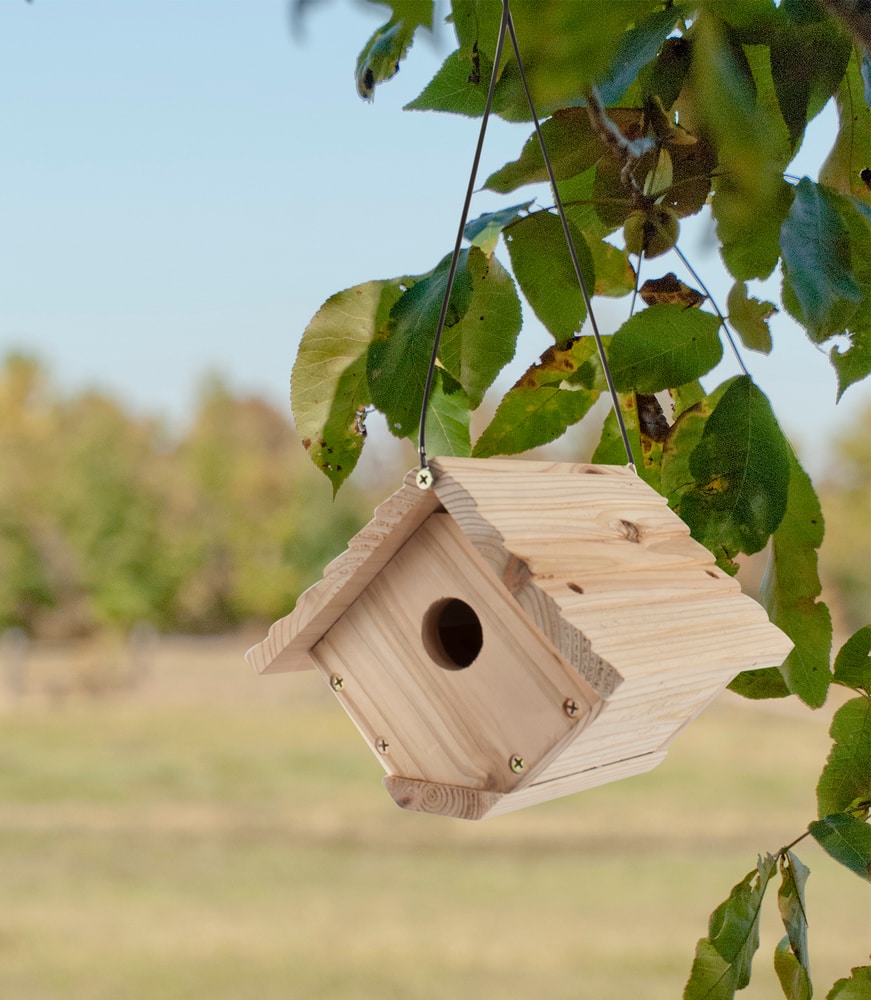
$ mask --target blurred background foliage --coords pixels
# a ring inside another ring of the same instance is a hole
[[[218,375],[205,379],[189,425],[174,433],[155,417],[134,412],[123,403],[97,390],[65,394],[54,384],[45,366],[32,357],[13,353],[0,364],[0,628],[18,627],[33,637],[60,638],[85,637],[105,630],[124,631],[144,621],[163,631],[219,634],[246,624],[265,624],[289,611],[299,593],[318,578],[323,567],[370,516],[372,499],[364,488],[351,488],[333,503],[330,488],[307,459],[286,417],[261,399],[235,394]]]
[[[143,622],[163,631],[213,635],[246,626],[262,627],[291,610],[299,593],[320,577],[323,567],[371,515],[373,505],[396,487],[404,468],[393,455],[373,471],[378,482],[349,483],[333,502],[329,485],[308,460],[286,415],[261,399],[235,393],[219,375],[205,378],[190,422],[178,431],[98,390],[64,394],[38,359],[15,353],[0,363],[0,630],[16,626],[34,638],[75,638],[107,631],[124,632]],[[864,625],[871,600],[871,573],[866,554],[871,525],[867,486],[871,478],[871,442],[867,433],[868,417],[833,443],[819,487],[828,530],[820,558],[824,587],[840,632],[845,636]],[[588,459],[590,454],[574,454],[563,459]],[[744,582],[753,589],[752,569]]]

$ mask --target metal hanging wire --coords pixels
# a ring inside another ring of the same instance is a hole
[[[449,269],[426,380],[421,410],[418,446],[420,465],[417,482],[421,488],[429,488],[433,480],[429,469],[426,448],[426,416],[432,389],[438,353],[457,267],[494,94],[506,32],[510,37],[522,85],[533,122],[549,180],[555,207],[561,222],[572,264],[584,300],[627,458],[627,465],[635,471],[634,459],[616,388],[614,384],[600,332],[593,311],[591,297],[582,273],[551,163],[526,77],[508,0],[502,0],[502,16],[488,93],[456,241]]]

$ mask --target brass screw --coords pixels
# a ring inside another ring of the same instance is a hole
[[[381,755],[386,755],[388,753],[390,745],[384,737],[379,737],[375,743],[376,748]]]
[[[566,715],[572,718],[576,717],[580,711],[580,707],[576,701],[572,698],[567,698],[563,703],[563,709]]]
[[[521,773],[525,768],[526,764],[522,756],[515,754],[510,759],[510,768],[515,773]]]
[[[342,690],[344,687],[344,679],[340,675],[334,674],[330,677],[330,685],[333,690],[337,692]]]

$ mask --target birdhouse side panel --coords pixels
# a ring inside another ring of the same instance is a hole
[[[696,616],[688,614],[681,628],[657,622],[650,608],[635,618],[610,618],[611,628],[601,625],[601,633],[590,630],[595,649],[602,645],[624,673],[626,680],[608,701],[587,738],[581,733],[541,777],[541,781],[581,772],[620,759],[665,748],[680,731],[710,703],[739,671],[780,663],[792,643],[767,621],[759,621],[754,611],[764,614],[749,598],[735,594],[733,616],[725,615],[719,602],[720,616],[705,615],[702,601],[696,605]]]

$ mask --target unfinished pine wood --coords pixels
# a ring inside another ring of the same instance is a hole
[[[413,473],[409,473],[402,487],[376,508],[373,519],[351,539],[346,550],[326,566],[323,578],[300,596],[293,612],[274,623],[265,640],[247,650],[246,659],[259,673],[313,669],[314,664],[308,654],[309,650],[352,603],[430,513],[440,505],[435,491],[422,491],[415,486]]]
[[[555,757],[568,740],[597,714],[602,700],[578,673],[570,668],[501,589],[493,586],[489,569],[448,514],[432,514],[310,653],[324,677],[340,676],[345,680],[337,696],[387,772],[410,778],[501,793],[528,782]],[[424,639],[424,626],[430,609],[446,599],[463,600],[476,612],[484,639],[478,657],[465,669],[445,669],[430,655]],[[523,759],[522,770],[512,770],[509,763],[514,755]],[[572,717],[562,707],[570,698],[576,706]],[[388,743],[388,753],[378,752],[378,740]]]
[[[403,809],[468,820],[480,820],[488,816],[505,797],[499,793],[439,784],[388,775],[383,780],[384,785],[396,803]]]
[[[412,472],[314,586],[247,656],[260,672],[316,667],[333,685],[336,695],[389,776],[384,780],[395,800],[406,808],[465,818],[483,818],[647,770],[662,759],[670,742],[740,671],[781,663],[793,645],[697,542],[661,497],[626,467],[450,458],[433,460],[434,488],[420,492]],[[433,609],[446,599],[464,600],[480,624],[481,649],[462,670],[432,636]],[[511,768],[511,758],[522,758],[522,767]]]
[[[499,799],[481,818],[488,819],[557,798],[588,790],[615,781],[640,775],[651,770],[663,761],[667,755],[665,751],[645,754],[589,769],[579,773],[553,779],[539,781]]]

